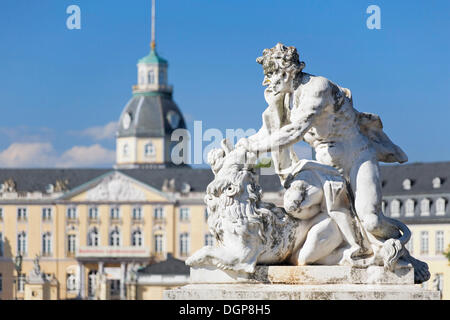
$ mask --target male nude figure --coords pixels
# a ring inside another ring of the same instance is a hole
[[[317,162],[335,167],[349,183],[353,192],[355,210],[365,230],[378,239],[398,238],[400,235],[397,227],[393,226],[383,214],[381,208],[382,193],[378,160],[388,162],[406,162],[407,158],[400,148],[394,145],[382,131],[381,123],[376,115],[362,114],[354,110],[350,90],[340,87],[324,77],[316,76],[301,72],[305,65],[300,61],[296,48],[278,44],[274,48],[264,50],[263,57],[258,58],[257,62],[263,65],[265,77],[263,84],[269,87],[265,90],[265,98],[269,105],[263,116],[264,127],[254,136],[239,141],[237,146],[241,146],[252,152],[272,152],[276,171],[283,181],[297,160],[290,148],[294,144],[302,140],[306,141],[315,150]]]

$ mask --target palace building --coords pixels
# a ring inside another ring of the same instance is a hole
[[[172,88],[168,83],[168,62],[157,54],[154,33],[150,54],[138,61],[138,84],[133,87],[133,95],[120,116],[117,137],[117,159],[114,168],[96,169],[0,169],[0,299],[31,299],[38,297],[46,299],[157,299],[162,297],[162,289],[184,284],[188,279],[185,266],[180,262],[205,245],[215,243],[208,230],[206,208],[203,200],[207,185],[214,179],[210,169],[194,169],[186,165],[178,166],[171,162],[171,155],[174,145],[170,137],[175,130],[187,128],[183,116],[172,96]],[[386,215],[403,220],[414,233],[409,248],[413,255],[429,264],[432,277],[424,286],[441,288],[444,299],[450,299],[450,264],[443,254],[450,242],[450,163],[432,163],[395,166],[382,166],[384,200],[383,209]],[[260,182],[264,191],[264,200],[281,205],[283,193],[277,176],[260,176]],[[26,292],[36,265],[33,261],[38,254],[44,283],[48,283],[49,292],[40,296],[35,291]],[[18,256],[22,258],[22,265],[16,269],[15,262]],[[133,271],[136,265],[143,267],[137,273]],[[127,283],[134,283],[134,290],[129,290]],[[133,274],[140,277],[131,281]]]

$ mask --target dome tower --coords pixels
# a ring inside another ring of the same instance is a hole
[[[168,62],[157,54],[155,40],[155,4],[153,0],[152,11],[152,37],[150,54],[138,61],[138,84],[133,87],[133,96],[124,109],[120,117],[116,143],[116,168],[159,168],[171,165],[171,151],[176,142],[171,142],[171,134],[177,129],[186,129],[184,118],[178,107],[172,98],[173,87],[168,84]]]

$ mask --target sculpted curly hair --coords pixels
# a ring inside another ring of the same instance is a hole
[[[279,42],[276,46],[270,49],[265,49],[263,52],[263,56],[257,58],[256,62],[262,65],[264,70],[264,73],[267,74],[275,72],[280,69],[288,71],[288,72],[293,71],[297,73],[302,71],[305,67],[305,63],[299,60],[299,55],[296,48],[292,46],[287,47]]]

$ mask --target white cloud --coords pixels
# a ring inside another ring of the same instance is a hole
[[[85,129],[81,131],[72,132],[72,134],[88,137],[96,141],[106,140],[113,139],[115,138],[117,130],[118,130],[118,123],[116,122],[111,122],[103,126],[97,126]]]
[[[55,153],[53,147],[50,143],[13,143],[6,149],[0,153],[0,166],[5,167],[44,167],[53,163],[55,159]]]
[[[114,163],[116,155],[115,151],[107,149],[98,144],[90,146],[76,146],[67,151],[62,154],[58,161],[57,166],[68,167],[82,167],[104,165],[110,165]]]
[[[17,168],[29,167],[33,168],[40,167],[82,167],[105,166],[112,166],[115,160],[115,151],[107,149],[98,144],[87,146],[75,146],[59,155],[55,150],[51,143],[39,143],[13,143],[6,149],[0,152],[0,167]]]

